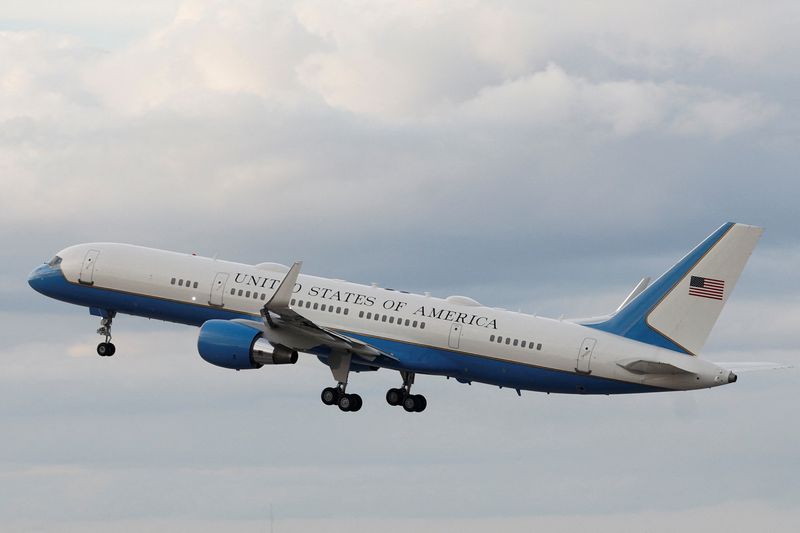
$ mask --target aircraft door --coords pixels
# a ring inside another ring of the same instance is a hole
[[[89,250],[86,254],[83,261],[78,281],[82,284],[93,285],[93,278],[94,270],[97,258],[100,252],[99,250]]]
[[[226,284],[229,277],[229,273],[221,272],[216,274],[212,284],[210,295],[209,304],[213,306],[222,307],[224,306],[223,298]]]
[[[596,344],[596,339],[590,338],[585,338],[582,343],[578,353],[576,371],[581,373],[590,374],[591,372],[591,362],[592,354]]]
[[[463,325],[458,323],[453,323],[451,326],[448,343],[449,347],[455,349],[459,348],[460,338]]]

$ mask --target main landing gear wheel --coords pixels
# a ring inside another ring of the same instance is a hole
[[[337,405],[344,412],[355,412],[360,410],[363,404],[361,396],[357,394],[348,394],[344,392],[343,388],[339,387],[326,387],[321,394],[321,400],[326,405]]]
[[[388,390],[386,394],[386,400],[389,405],[395,406],[402,405],[405,411],[410,412],[421,412],[427,407],[427,402],[424,396],[411,394],[411,387],[414,382],[415,373],[409,372],[401,371],[401,375],[403,379],[403,386],[400,388],[393,388]]]
[[[110,356],[114,355],[115,351],[115,344],[108,342],[102,342],[97,345],[97,351],[98,355],[103,356]]]
[[[392,388],[387,391],[386,396],[386,400],[389,405],[394,406],[400,405],[405,397],[405,390],[397,388]]]
[[[326,405],[333,405],[337,403],[341,394],[338,388],[328,387],[322,390],[321,397],[322,402]]]
[[[427,402],[424,396],[420,395],[408,395],[403,401],[403,407],[405,411],[410,412],[420,412],[424,411],[427,405]]]
[[[357,394],[343,394],[338,401],[338,405],[341,411],[346,412],[355,412],[360,410],[363,404],[361,397]]]

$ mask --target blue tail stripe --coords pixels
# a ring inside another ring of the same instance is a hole
[[[692,269],[722,238],[734,225],[731,221],[720,227],[659,278],[618,313],[606,321],[592,324],[584,325],[597,329],[649,344],[688,354],[692,353],[650,327],[647,323],[647,317],[652,310],[670,290],[684,278]]]

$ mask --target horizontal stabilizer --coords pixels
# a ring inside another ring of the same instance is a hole
[[[625,307],[637,296],[646,289],[650,282],[651,278],[649,277],[645,277],[640,281],[628,295],[625,299],[619,306],[614,313],[615,314],[622,310]]]
[[[672,364],[662,362],[638,359],[631,359],[617,362],[619,366],[631,372],[638,374],[656,374],[667,375],[692,374],[693,372],[680,368]]]
[[[757,371],[772,370],[781,370],[795,368],[791,365],[782,363],[766,362],[716,362],[713,364],[736,373]]]

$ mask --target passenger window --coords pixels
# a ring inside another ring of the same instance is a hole
[[[247,292],[246,290],[245,297],[248,298],[249,298],[251,293],[252,292],[248,290]]]
[[[318,303],[315,302],[313,305],[313,309],[316,310],[318,309]]]
[[[387,321],[387,317],[386,315],[382,315],[381,320],[382,322],[386,322]]]
[[[365,312],[361,311],[359,313],[359,318],[363,318],[364,317],[364,313]]]
[[[540,343],[538,344],[537,345],[537,350],[541,350],[542,348],[542,344]]]
[[[336,309],[336,313],[339,314],[340,314],[342,309],[341,307],[337,307]]]
[[[198,287],[198,282],[194,282],[193,284],[193,288],[197,289]]]
[[[410,321],[409,319],[405,319],[405,326],[409,326],[410,325]]]
[[[412,327],[416,328],[418,324],[418,322],[417,321],[413,321],[412,326]]]
[[[185,281],[185,285],[187,288],[190,287],[190,282],[191,281],[187,280]]]
[[[490,342],[494,342],[495,340],[495,335],[491,335],[490,338]]]
[[[508,336],[505,340],[505,344],[508,345],[509,345],[511,340]]]
[[[253,294],[253,298],[256,299],[258,299],[259,295],[259,293],[255,292]]]
[[[498,336],[497,338],[497,342],[500,343],[502,343],[502,338],[503,340],[502,336]]]
[[[371,319],[372,315],[371,312],[367,312],[366,315],[366,319]]]
[[[173,277],[171,280],[171,284],[174,285],[176,284],[176,278]]]
[[[240,289],[238,292],[238,296],[241,296],[239,297],[243,296],[243,290]]]
[[[306,301],[305,306],[307,309],[311,307],[311,303],[310,301]]]
[[[236,291],[235,289],[231,289],[230,293],[231,295],[235,295],[235,291]]]
[[[420,329],[424,329],[425,327],[425,322],[422,322],[420,325]]]
[[[349,314],[349,310],[348,308],[344,308],[343,313],[344,315],[348,315]]]
[[[389,323],[392,324],[394,323],[394,318],[395,317],[391,316],[389,318]]]
[[[326,311],[326,304],[322,304],[321,307],[321,311]]]
[[[524,340],[522,341],[521,342],[521,347],[524,348],[526,347],[526,341]]]
[[[178,283],[179,286],[183,286],[183,279],[180,279]]]
[[[381,316],[376,313],[374,316],[374,320],[377,321],[378,321],[380,317]]]
[[[513,344],[513,346],[516,346],[514,347],[518,346],[518,339],[514,339]]]
[[[295,299],[291,299],[290,305],[293,306],[296,304],[296,300]]]
[[[535,350],[535,344],[532,342],[530,342],[529,347],[529,349],[533,350],[534,348]]]

